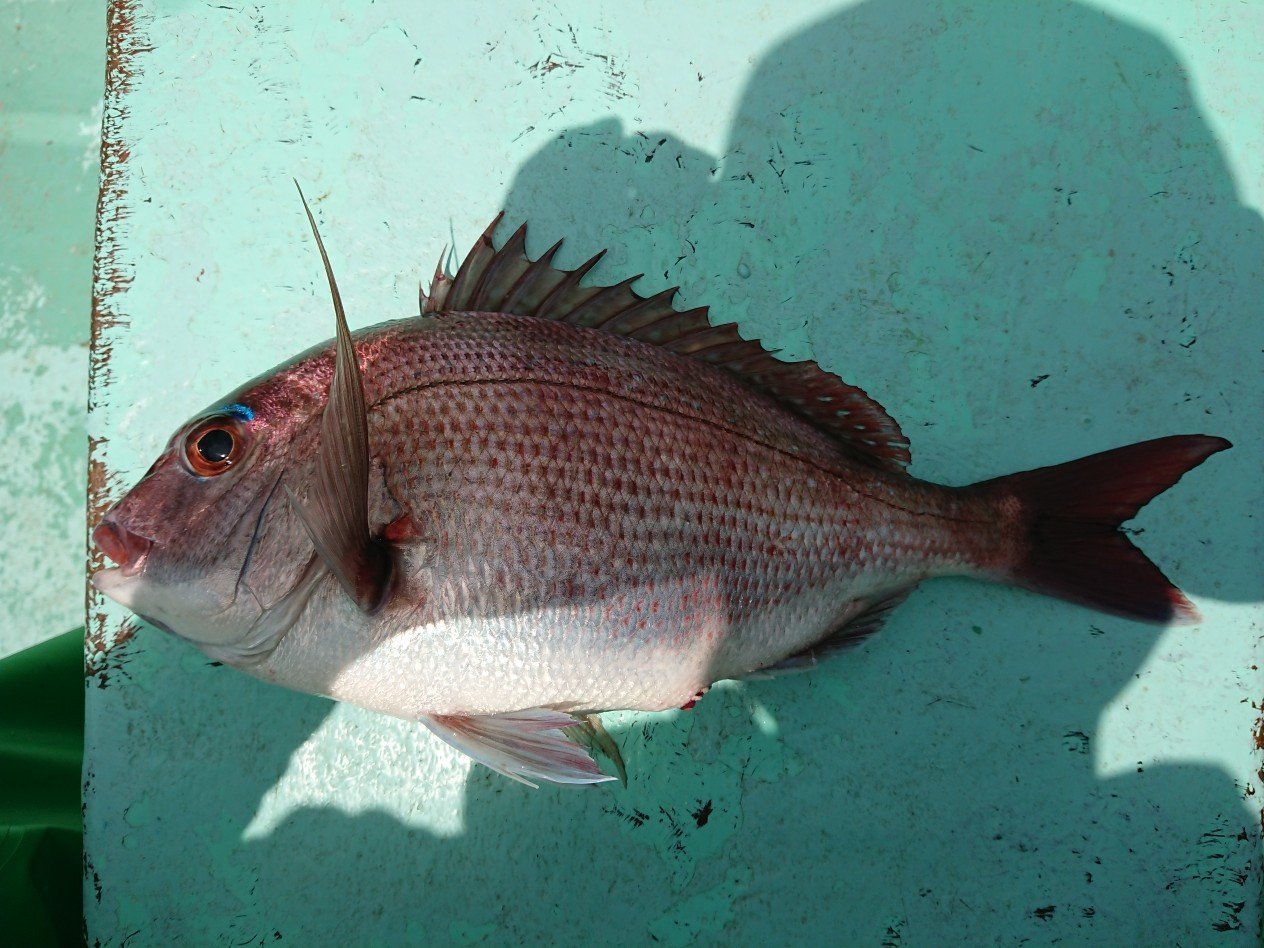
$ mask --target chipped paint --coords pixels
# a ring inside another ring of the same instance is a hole
[[[1261,836],[1264,836],[1264,701],[1251,704],[1260,714],[1256,719],[1253,738],[1257,768],[1253,780],[1247,782],[1247,792],[1249,796],[1255,796],[1259,800]],[[1261,936],[1264,941],[1264,920],[1261,920]],[[1250,669],[1254,672],[1258,670],[1258,666],[1253,664]]]
[[[94,137],[92,121],[99,98],[99,28],[94,30],[92,2],[81,0],[57,5],[17,3],[0,5],[0,274],[0,384],[4,406],[0,416],[0,511],[0,658],[82,624],[82,554],[84,431],[88,322],[86,302],[89,284],[96,156],[83,160]]]
[[[132,90],[137,68],[136,58],[149,50],[137,25],[138,3],[121,0],[111,0],[107,9],[105,94],[101,114],[99,163],[100,175],[95,231],[87,404],[89,415],[86,539],[110,503],[118,480],[110,475],[105,457],[106,436],[92,433],[93,415],[111,378],[110,365],[114,333],[124,320],[121,297],[133,279],[125,245],[126,199],[128,146],[125,139],[126,95]],[[103,689],[127,659],[119,652],[136,632],[130,620],[121,623],[106,610],[103,597],[85,584],[86,613],[84,669],[87,681]],[[106,885],[95,863],[101,850],[99,825],[108,820],[113,804],[99,792],[91,750],[85,750],[83,806],[85,833],[83,875],[85,907],[102,905]],[[130,937],[140,929],[127,927],[128,913],[121,903],[112,916],[111,927],[119,937]],[[86,575],[103,565],[100,553],[86,541]],[[85,746],[91,747],[93,704],[88,700]],[[93,933],[85,910],[85,942]],[[107,935],[105,941],[118,940]]]
[[[126,223],[129,213],[126,191],[129,150],[125,136],[126,96],[132,89],[138,67],[137,58],[150,50],[136,22],[139,3],[114,0],[108,6],[105,92],[100,137],[100,187],[97,205],[92,295],[88,405],[90,416],[111,379],[110,365],[115,332],[125,321],[121,300],[134,276],[126,247]],[[103,610],[104,598],[89,586],[86,590],[87,627],[85,651],[85,674],[97,676],[102,687],[106,681],[103,672],[107,654],[131,638],[131,633],[115,627]],[[87,497],[87,531],[89,535],[116,496],[117,480],[109,475],[104,457],[105,434],[89,434]],[[88,541],[86,569],[88,575],[105,565],[102,554]]]
[[[0,658],[81,623],[79,603],[80,575],[75,567],[80,551],[82,516],[83,371],[86,353],[82,345],[48,340],[38,329],[39,321],[64,318],[49,302],[45,289],[31,279],[31,275],[0,264],[0,381],[7,397],[0,418],[0,453],[7,461],[0,473],[0,510],[7,512],[0,525],[0,571],[6,580],[0,593]]]

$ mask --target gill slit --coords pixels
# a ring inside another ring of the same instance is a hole
[[[233,601],[235,602],[242,582],[252,560],[253,554],[256,548],[264,519],[274,496],[281,482],[284,472],[280,472],[268,493],[257,517],[249,544],[235,584]]]

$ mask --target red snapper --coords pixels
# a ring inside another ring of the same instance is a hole
[[[141,481],[106,514],[92,536],[116,567],[95,573],[94,586],[149,621],[194,643],[208,655],[268,681],[420,722],[477,760],[522,782],[590,783],[605,780],[586,747],[596,742],[622,766],[594,711],[689,707],[714,681],[800,669],[873,633],[917,584],[934,576],[965,575],[1006,582],[1147,622],[1197,621],[1196,609],[1117,527],[1228,441],[1204,435],[1167,437],[958,489],[911,478],[907,440],[880,405],[813,362],[784,363],[729,325],[710,326],[704,309],[675,312],[670,291],[641,299],[629,285],[581,286],[599,255],[572,272],[551,266],[556,245],[536,261],[525,255],[525,226],[494,250],[494,221],[452,278],[438,270],[420,315],[349,333],[328,259],[316,234],[334,302],[337,337],[224,397],[180,429]]]

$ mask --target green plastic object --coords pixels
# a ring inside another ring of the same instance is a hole
[[[82,939],[82,899],[81,892],[82,824],[80,800],[80,773],[83,750],[84,691],[82,670],[83,629],[77,629],[29,648],[0,661],[0,927],[5,945],[74,944]]]

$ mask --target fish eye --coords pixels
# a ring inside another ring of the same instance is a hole
[[[245,432],[239,420],[233,416],[225,417],[221,416],[208,419],[191,430],[185,439],[184,458],[193,473],[202,477],[215,476],[228,470],[243,456],[245,445]]]
[[[231,433],[221,428],[214,428],[202,435],[197,442],[195,449],[202,460],[209,464],[217,464],[226,460],[231,456],[235,443]]]

